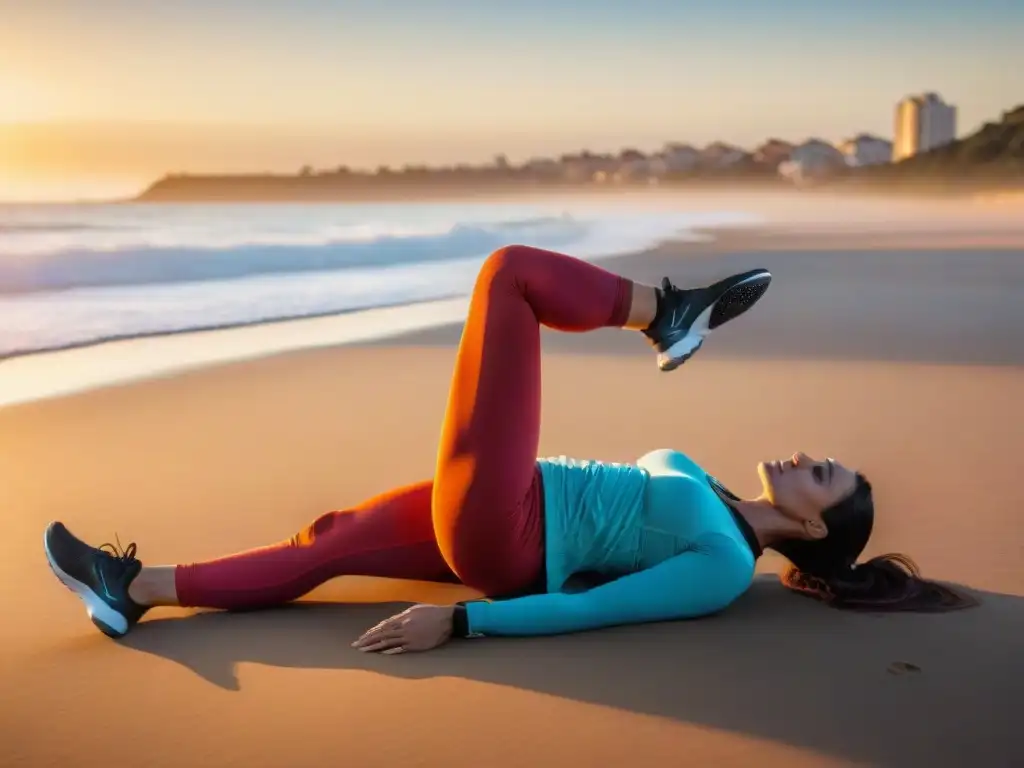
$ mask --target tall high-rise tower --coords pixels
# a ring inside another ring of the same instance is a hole
[[[942,146],[955,140],[957,114],[956,107],[946,103],[934,92],[904,98],[896,106],[893,151],[893,162],[898,161],[922,152]]]

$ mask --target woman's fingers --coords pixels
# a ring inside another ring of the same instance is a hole
[[[403,622],[395,617],[393,617],[379,623],[365,632],[361,637],[366,637],[383,631],[399,629],[402,625]]]
[[[382,629],[372,633],[368,633],[359,638],[353,645],[357,647],[367,645],[378,641],[396,639],[401,637],[403,633],[399,630]]]
[[[362,651],[379,651],[402,646],[405,641],[404,635],[400,632],[390,632],[392,633],[378,634],[356,642],[353,646]]]
[[[403,639],[404,633],[401,627],[384,626],[379,629],[369,631],[354,642],[352,646],[361,650],[370,650],[369,646],[383,642],[388,643]]]
[[[352,647],[364,652],[379,652],[391,655],[405,652],[408,644],[407,629],[410,622],[409,610],[381,622],[373,627],[352,643]]]
[[[401,639],[387,639],[366,646],[358,647],[361,652],[382,652],[387,653],[401,648],[402,643]]]
[[[430,650],[447,642],[451,635],[452,608],[432,605],[417,605],[376,625],[352,643],[352,647],[364,652],[375,652],[390,655]]]

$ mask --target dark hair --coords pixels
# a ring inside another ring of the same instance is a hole
[[[828,530],[827,536],[818,540],[788,539],[771,546],[792,563],[782,574],[781,581],[787,588],[839,608],[867,611],[897,611],[940,612],[970,607],[977,604],[977,600],[952,588],[921,578],[916,564],[907,556],[900,554],[886,554],[858,564],[857,560],[869,540],[873,528],[874,508],[871,485],[863,475],[858,474],[855,489],[847,496],[823,512],[822,519]]]

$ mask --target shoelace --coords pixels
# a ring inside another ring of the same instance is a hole
[[[101,544],[98,549],[106,556],[119,561],[124,565],[128,565],[136,561],[136,556],[137,548],[135,542],[130,542],[126,547],[122,547],[118,537],[115,533],[115,538],[116,544],[108,543]]]
[[[661,288],[662,292],[667,295],[669,294],[680,293],[681,289],[677,288],[670,280],[667,276],[663,278]]]

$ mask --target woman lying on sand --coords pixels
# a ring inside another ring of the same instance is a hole
[[[618,326],[643,332],[657,350],[660,370],[673,370],[697,351],[712,330],[754,306],[772,279],[764,268],[736,275],[704,288],[678,289],[666,278],[661,288],[640,285],[571,256],[515,245],[492,253],[479,272],[456,360],[433,480],[393,490],[349,510],[327,513],[288,541],[204,563],[146,568],[136,557],[136,546],[91,548],[56,521],[45,531],[45,553],[57,577],[83,600],[94,624],[112,638],[125,635],[150,607],[171,605],[250,610],[290,602],[335,576],[352,575],[463,583],[493,598],[447,606],[417,605],[373,627],[352,644],[360,650],[393,653],[430,650],[455,637],[545,635],[618,625],[706,616],[725,609],[749,588],[762,548],[776,549],[794,564],[783,576],[785,586],[839,607],[864,609],[943,610],[970,604],[966,597],[919,578],[908,559],[894,554],[854,564],[869,539],[873,521],[872,487],[860,474],[831,459],[815,460],[803,454],[758,466],[764,493],[754,500],[739,499],[682,453],[659,449],[628,465],[564,458],[537,460],[541,408],[541,325],[573,333]],[[570,576],[595,573],[605,582],[585,592],[563,592]]]

